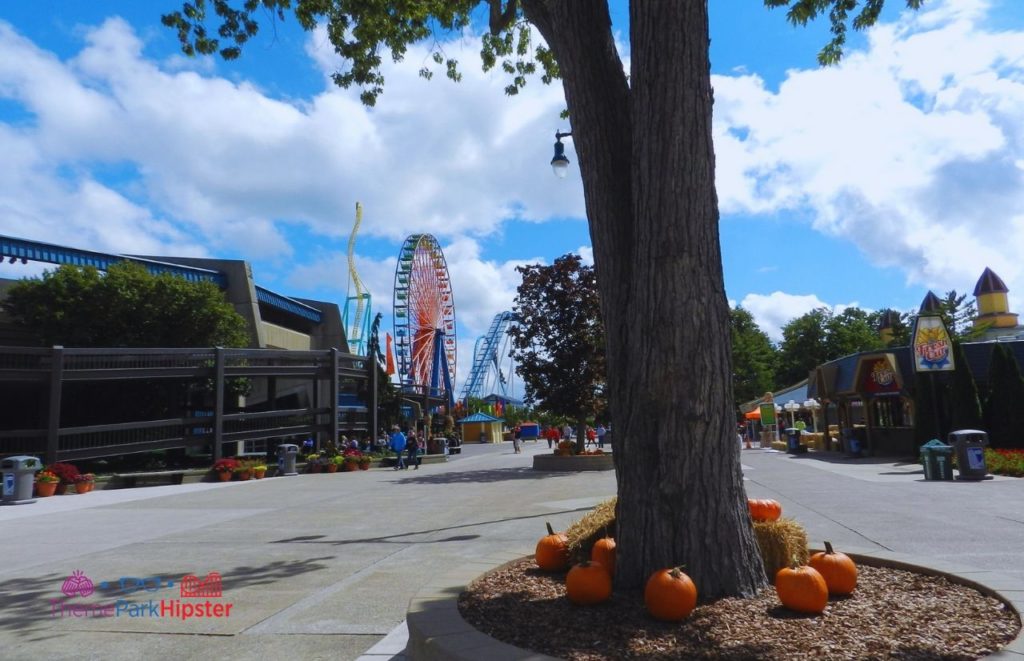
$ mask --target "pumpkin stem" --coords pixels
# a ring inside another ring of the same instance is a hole
[[[682,572],[680,567],[673,567],[669,573],[674,579],[678,579],[682,576]]]
[[[555,533],[550,523],[551,522],[545,522],[547,529],[549,535],[554,535]]]
[[[824,541],[825,549],[826,554],[834,554],[834,551],[832,545],[830,541]]]

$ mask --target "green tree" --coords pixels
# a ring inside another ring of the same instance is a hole
[[[826,308],[817,308],[791,321],[783,327],[783,340],[780,347],[777,387],[785,387],[804,379],[817,365],[855,353],[882,348],[882,343],[877,330],[877,316],[873,316],[858,308],[853,307],[836,314]]]
[[[954,340],[953,347],[953,355],[955,368],[949,385],[950,395],[950,426],[952,430],[963,429],[982,429],[983,423],[981,400],[976,382],[966,358],[960,342]]]
[[[532,265],[516,267],[522,278],[512,310],[520,322],[509,329],[517,370],[523,380],[527,400],[550,412],[568,417],[576,422],[577,429],[584,430],[587,419],[596,415],[604,408],[606,373],[605,340],[594,268],[582,265],[580,256],[569,254],[556,259],[552,265]],[[585,436],[578,432],[577,444],[582,452]]]
[[[250,341],[246,322],[225,299],[218,287],[210,282],[195,283],[170,274],[151,275],[142,265],[130,262],[120,262],[110,266],[105,276],[93,267],[62,266],[38,279],[27,279],[12,287],[2,305],[14,321],[32,332],[43,346],[62,345],[72,347],[151,347],[174,348],[222,346],[227,347],[246,347]]]
[[[974,299],[968,299],[968,294],[958,294],[955,290],[951,290],[940,298],[939,313],[952,339],[968,341],[977,337],[981,331],[975,329],[972,322],[978,315]]]
[[[817,308],[788,322],[783,328],[783,339],[779,347],[779,363],[776,382],[778,388],[784,388],[806,378],[811,370],[830,359],[828,344],[828,324],[832,315],[828,308]]]
[[[1024,400],[1024,384],[1017,361],[1010,349],[996,342],[993,350],[989,373],[989,395],[985,409],[985,413],[991,446],[997,448],[1024,448],[1024,408],[1021,404]]]
[[[850,354],[882,348],[882,344],[878,331],[876,322],[870,314],[857,307],[850,307],[837,314],[833,314],[828,320],[826,330],[826,353],[830,361]]]
[[[736,404],[752,400],[773,389],[775,371],[776,351],[769,338],[757,325],[751,313],[737,305],[731,312],[731,330],[733,373],[733,399]]]
[[[617,523],[619,531],[616,582],[623,587],[639,587],[655,569],[685,564],[703,597],[753,594],[767,583],[749,519],[734,434],[729,317],[722,272],[715,181],[707,1],[629,2],[629,71],[622,63],[606,2],[571,0],[426,0],[414,3],[338,0],[194,0],[162,20],[178,32],[186,54],[218,52],[231,59],[259,29],[257,18],[266,14],[281,21],[290,10],[306,30],[326,23],[328,37],[346,64],[333,78],[340,86],[361,85],[364,101],[372,104],[384,87],[380,67],[384,52],[400,60],[411,42],[431,38],[435,30],[461,30],[471,24],[477,6],[486,7],[489,29],[481,53],[485,70],[500,64],[512,79],[506,91],[516,92],[535,71],[546,81],[560,76],[580,168],[607,338],[608,384],[616,427]],[[818,57],[823,63],[837,60],[849,25],[858,30],[874,24],[884,0],[870,0],[856,13],[856,0],[765,0],[768,7],[789,6],[789,20],[799,25],[827,13],[834,37]],[[434,61],[452,79],[459,78],[458,64],[435,48]],[[206,27],[208,6],[217,14],[217,27]],[[531,23],[546,43],[532,43]]]
[[[914,432],[915,442],[919,446],[933,439],[944,440],[946,427],[943,423],[941,407],[938,397],[938,388],[933,382],[937,375],[921,372],[914,372]]]

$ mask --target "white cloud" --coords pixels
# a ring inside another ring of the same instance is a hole
[[[468,62],[461,84],[419,79],[415,63],[427,57],[424,47],[413,46],[403,63],[383,65],[388,85],[376,108],[367,109],[358,100],[358,90],[339,90],[325,77],[324,90],[306,101],[288,102],[268,97],[250,83],[236,83],[210,75],[202,65],[184,71],[178,58],[159,62],[145,57],[143,41],[124,20],[113,18],[84,32],[85,46],[66,62],[34,45],[5,23],[0,23],[0,95],[20,103],[32,121],[0,127],[7,157],[5,169],[22,173],[0,182],[0,207],[20,206],[20,217],[0,219],[0,230],[35,239],[53,235],[46,226],[55,217],[71,217],[85,195],[94,203],[81,211],[81,227],[72,227],[73,244],[92,249],[153,253],[152,243],[177,248],[186,236],[194,236],[189,253],[237,247],[255,257],[288,256],[290,249],[277,223],[300,222],[316,233],[343,238],[351,226],[351,207],[357,199],[373,212],[362,233],[396,240],[414,232],[431,232],[443,239],[492,233],[506,217],[535,220],[583,214],[579,181],[574,195],[546,172],[551,146],[543,137],[559,127],[558,112],[565,106],[560,87],[533,82],[516,99],[503,96],[503,74],[485,74]],[[90,226],[100,216],[123,224],[103,237]],[[329,51],[327,41],[313,34],[309,50],[318,55]],[[478,51],[477,40],[469,36],[459,48]],[[96,171],[118,169],[116,176],[96,175]]]
[[[782,330],[785,325],[794,319],[815,309],[826,308],[837,314],[850,307],[859,307],[857,302],[838,304],[828,304],[812,294],[801,295],[775,291],[768,295],[756,294],[749,294],[740,302],[740,306],[750,312],[760,329],[766,333],[772,341],[777,343],[782,340]]]
[[[994,269],[1012,288],[1024,289],[1024,273],[1018,256],[1024,249],[1024,173],[1017,164],[1024,154],[1024,33],[1009,30],[996,33],[983,25],[989,3],[972,0],[946,0],[871,30],[867,51],[850,53],[837,68],[791,71],[775,93],[756,76],[715,76],[717,177],[723,213],[811,212],[813,229],[854,242],[875,265],[902,268],[910,282],[938,290],[963,289],[963,282],[973,282],[986,265]]]

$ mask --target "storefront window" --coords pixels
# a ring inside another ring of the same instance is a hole
[[[913,426],[909,414],[909,407],[903,397],[895,396],[889,397],[883,396],[875,398],[872,408],[874,414],[872,421],[874,427],[904,427]]]

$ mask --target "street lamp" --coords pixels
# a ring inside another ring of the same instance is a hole
[[[786,411],[790,413],[791,421],[790,428],[795,427],[795,423],[794,416],[795,412],[800,409],[800,405],[793,400],[789,400],[783,407]]]
[[[572,137],[572,132],[564,132],[556,131],[556,142],[554,145],[554,155],[551,161],[551,165],[554,173],[558,178],[566,178],[570,162],[564,152],[564,146],[561,141],[563,137]]]
[[[821,404],[817,400],[810,398],[803,402],[802,407],[811,411],[812,423],[812,433],[816,431],[816,417],[817,411],[821,408]]]

